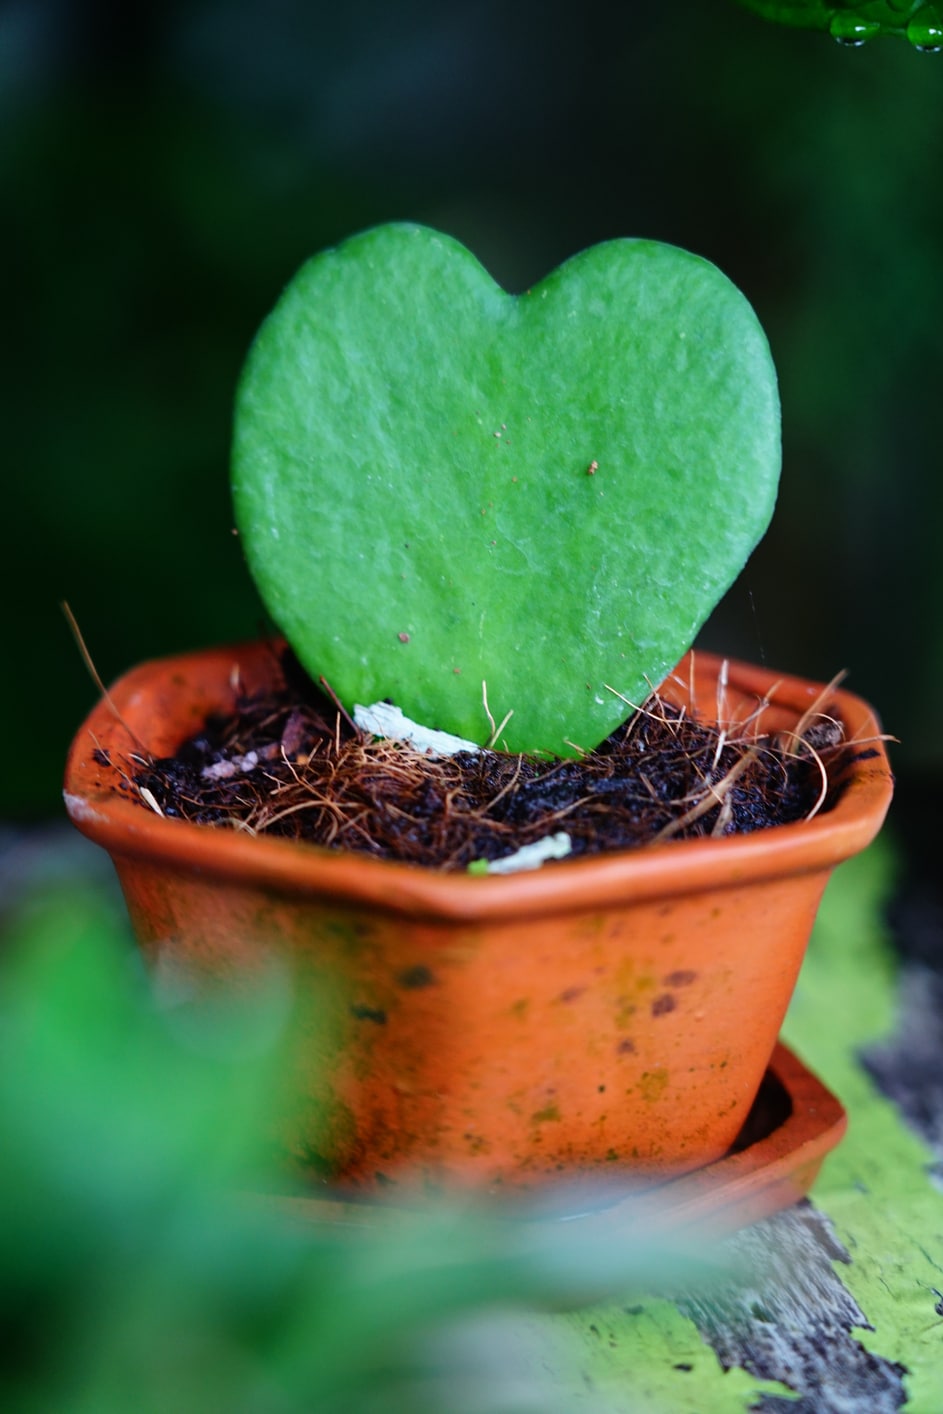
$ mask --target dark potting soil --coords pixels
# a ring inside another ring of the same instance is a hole
[[[172,757],[141,764],[132,777],[142,803],[167,815],[210,826],[230,827],[449,870],[463,870],[475,861],[493,861],[554,833],[567,832],[573,856],[641,846],[661,839],[745,833],[803,819],[834,804],[849,762],[874,750],[844,742],[840,723],[824,714],[811,719],[801,741],[761,734],[762,713],[737,728],[697,720],[655,695],[596,750],[578,759],[545,759],[486,750],[431,757],[404,743],[373,740],[312,684],[289,653],[282,656],[283,685],[276,690],[239,700],[233,714],[214,717]]]

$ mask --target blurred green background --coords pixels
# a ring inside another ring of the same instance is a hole
[[[69,599],[106,680],[147,656],[255,634],[263,618],[231,532],[227,472],[232,391],[249,339],[283,284],[309,253],[370,223],[404,217],[440,226],[470,246],[508,288],[522,288],[579,248],[609,236],[642,235],[678,243],[714,260],[750,297],[767,329],[780,374],[784,409],[785,473],[773,529],[703,636],[705,644],[819,678],[847,667],[851,687],[873,700],[902,744],[896,758],[902,777],[943,765],[936,709],[943,685],[938,434],[943,226],[943,60],[887,38],[850,51],[821,34],[770,25],[730,0],[674,0],[668,5],[479,0],[349,0],[345,6],[290,0],[204,0],[123,7],[105,0],[21,0],[0,11],[0,156],[6,352],[4,403],[5,751],[0,818],[22,822],[60,814],[59,783],[66,744],[95,696],[57,605]]]

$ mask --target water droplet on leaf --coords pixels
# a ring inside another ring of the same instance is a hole
[[[928,5],[918,10],[907,25],[907,38],[918,52],[935,53],[943,49],[943,20],[936,6]]]
[[[860,47],[882,31],[878,21],[864,19],[851,11],[836,12],[832,17],[829,26],[829,32],[834,40],[846,47]]]

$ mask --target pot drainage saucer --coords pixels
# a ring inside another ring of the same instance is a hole
[[[842,1105],[784,1044],[777,1045],[749,1115],[734,1145],[720,1160],[675,1178],[601,1204],[542,1211],[540,1205],[509,1211],[503,1216],[528,1219],[528,1226],[555,1227],[563,1223],[590,1236],[604,1236],[607,1230],[626,1232],[636,1226],[646,1234],[702,1229],[713,1237],[735,1231],[794,1203],[807,1194],[828,1152],[836,1146],[847,1128],[847,1118]],[[360,1227],[387,1224],[398,1218],[415,1220],[418,1207],[335,1196],[272,1195],[268,1200],[298,1219]]]

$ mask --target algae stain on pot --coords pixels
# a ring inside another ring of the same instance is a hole
[[[617,1030],[625,1030],[630,1024],[638,1009],[636,1002],[624,995],[616,998],[616,1010],[614,1014],[614,1025]]]
[[[300,1137],[297,1144],[296,1157],[307,1174],[319,1180],[330,1180],[342,1168],[349,1166],[356,1161],[359,1146],[356,1121],[352,1110],[334,1095],[328,1095],[308,1107],[308,1113],[299,1117],[297,1129]]]
[[[408,990],[417,990],[436,985],[436,978],[434,972],[426,964],[415,964],[400,970],[396,976],[396,984]]]
[[[645,1103],[653,1103],[659,1100],[669,1084],[669,1071],[664,1067],[656,1067],[641,1073],[638,1082],[638,1089]]]
[[[698,980],[698,972],[692,969],[678,969],[665,976],[662,980],[665,986],[673,988],[680,988],[689,986]]]

